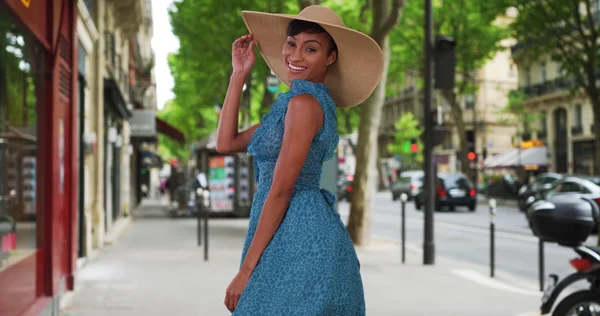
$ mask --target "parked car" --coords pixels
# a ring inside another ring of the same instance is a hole
[[[552,189],[555,183],[556,182],[564,177],[563,175],[556,173],[544,173],[537,176],[535,180],[530,184],[526,184],[521,187],[518,192],[517,200],[519,209],[523,212],[525,212],[530,204],[538,198],[539,198],[541,194]],[[534,200],[530,200],[533,196]]]
[[[396,182],[392,184],[391,188],[392,198],[394,201],[398,200],[401,194],[403,193],[407,194],[409,200],[411,200],[418,195],[422,183],[421,179],[422,179],[424,175],[423,171],[419,170],[413,171],[406,171],[401,173],[400,176]]]
[[[338,187],[337,197],[338,201],[346,200],[350,202],[352,190],[353,175],[348,175],[338,180],[338,182],[337,189]]]
[[[435,190],[435,209],[439,210],[443,207],[447,207],[453,212],[457,206],[466,206],[472,212],[476,210],[476,188],[464,173],[438,173],[437,184]],[[424,203],[424,194],[421,188],[415,199],[415,207],[419,211]]]

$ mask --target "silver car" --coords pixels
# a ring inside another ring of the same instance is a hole
[[[420,188],[422,184],[422,180],[424,173],[420,170],[416,170],[414,171],[406,171],[401,173],[399,179],[394,183],[393,183],[391,188],[392,198],[394,201],[398,200],[401,194],[403,193],[407,194],[409,200],[411,200],[418,195]]]

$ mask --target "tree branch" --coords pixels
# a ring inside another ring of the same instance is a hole
[[[598,31],[595,24],[594,17],[591,11],[592,5],[591,1],[589,0],[585,0],[586,7],[587,17],[588,26],[592,35],[591,42],[594,47],[597,42],[598,35]],[[600,10],[600,6],[599,8],[596,8],[596,10]],[[599,16],[600,18],[600,13]]]
[[[389,33],[394,28],[398,21],[400,16],[400,12],[403,8],[405,4],[405,0],[392,0],[392,6],[391,10],[387,16],[382,23],[381,23],[377,33],[385,35]]]
[[[586,40],[585,41],[586,37],[585,31],[583,27],[583,23],[581,17],[579,13],[579,0],[571,0],[572,2],[573,16],[574,14],[577,26],[577,27],[581,37],[583,46],[586,51],[589,50],[589,46]]]

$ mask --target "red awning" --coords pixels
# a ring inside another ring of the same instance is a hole
[[[185,135],[180,131],[166,122],[162,120],[157,117],[156,120],[157,131],[182,144],[185,144]]]

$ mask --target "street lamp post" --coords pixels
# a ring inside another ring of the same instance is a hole
[[[424,173],[425,177],[423,185],[425,195],[424,212],[424,233],[423,256],[423,263],[426,265],[431,265],[435,263],[435,254],[433,217],[435,204],[434,198],[435,178],[435,173],[432,154],[433,154],[434,135],[432,109],[433,81],[433,51],[434,49],[432,0],[425,0],[425,23],[424,27],[425,35],[425,42],[424,46],[425,54],[424,96],[424,121],[425,125],[424,146]]]

